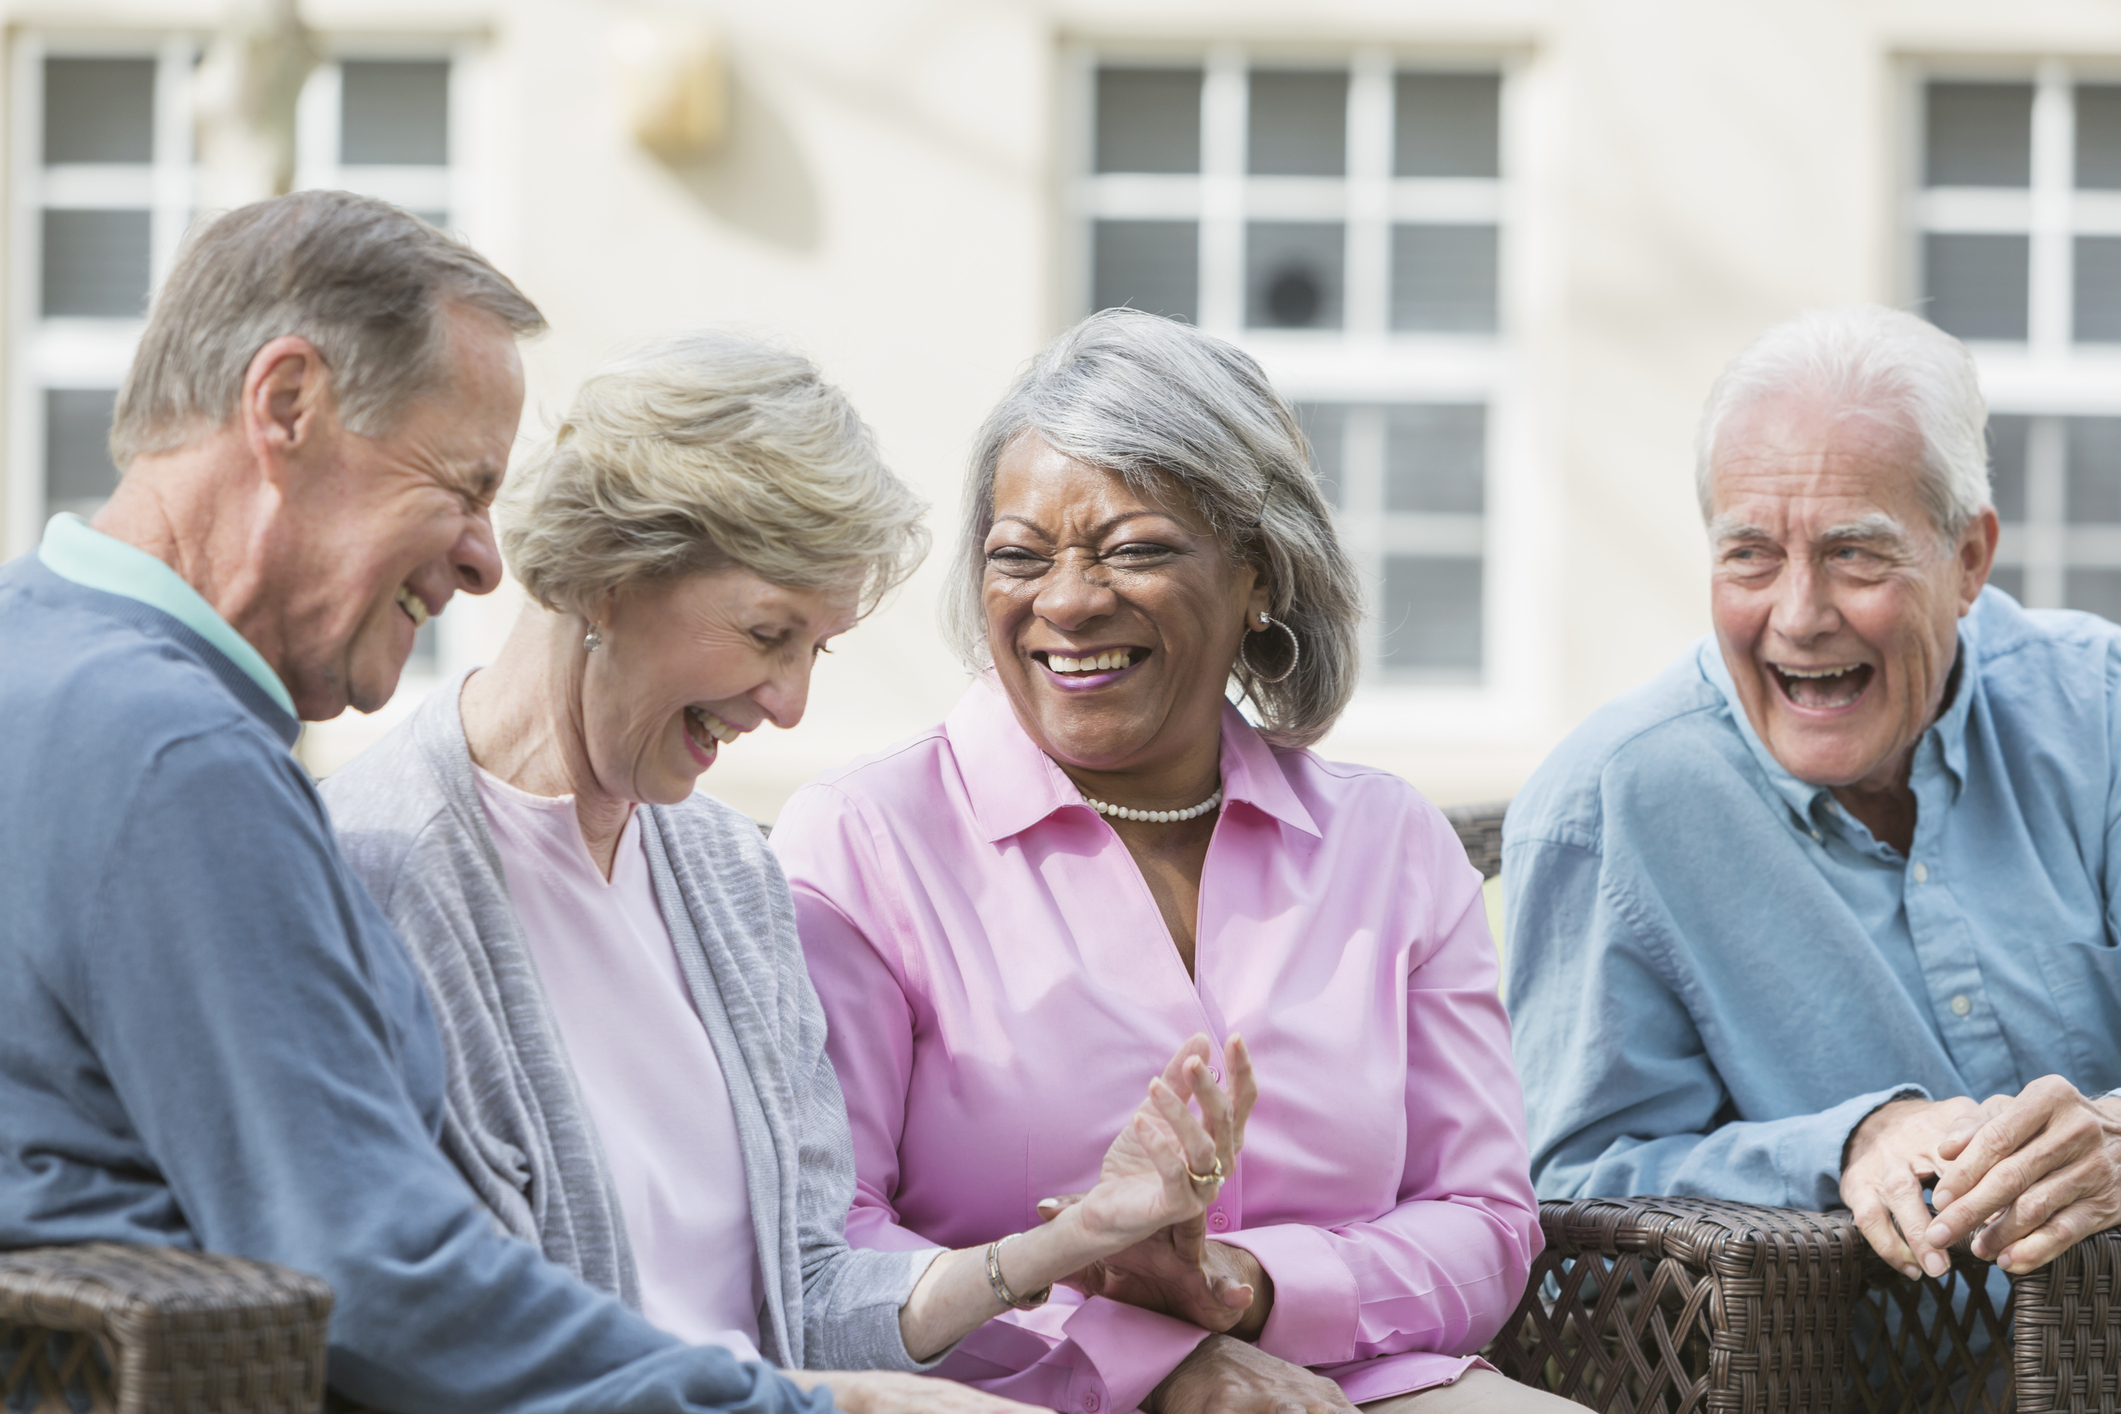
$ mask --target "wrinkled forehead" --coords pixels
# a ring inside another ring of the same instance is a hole
[[[1799,522],[1818,525],[1882,519],[1896,522],[1910,531],[1932,528],[1922,497],[1922,442],[1911,422],[1899,412],[1842,407],[1794,395],[1767,398],[1734,410],[1719,427],[1711,459],[1709,513],[1712,526],[1736,520],[1752,524]]]
[[[1196,533],[1207,533],[1208,525],[1176,479],[1160,471],[1130,476],[1115,468],[1093,464],[1055,449],[1035,432],[1025,432],[1009,443],[996,463],[991,511],[994,524],[1017,523],[1051,534],[1080,533],[1143,513],[1167,516]]]

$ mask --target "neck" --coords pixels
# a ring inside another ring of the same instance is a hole
[[[459,710],[473,761],[490,773],[525,793],[547,797],[572,796],[584,843],[604,874],[609,878],[618,844],[636,802],[606,791],[592,767],[583,730],[582,694],[585,653],[579,619],[531,605],[524,608],[494,664],[466,680]]]
[[[1141,810],[1160,811],[1191,809],[1210,797],[1220,787],[1220,731],[1168,760],[1145,763],[1139,766],[1108,770],[1090,769],[1063,761],[1056,762],[1081,793],[1109,804]]]

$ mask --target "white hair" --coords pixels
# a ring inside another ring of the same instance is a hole
[[[1726,366],[1711,390],[1697,438],[1697,488],[1704,520],[1712,516],[1714,460],[1720,431],[1732,414],[1773,397],[1788,395],[1815,400],[1845,414],[1865,416],[1914,431],[1921,443],[1919,495],[1936,529],[1947,542],[1955,542],[1968,523],[1990,504],[1985,407],[1973,358],[1962,342],[1915,315],[1874,304],[1808,311],[1766,330]]]

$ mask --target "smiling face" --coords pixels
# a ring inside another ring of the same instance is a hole
[[[858,599],[856,588],[792,589],[772,584],[747,569],[732,567],[639,586],[616,597],[596,616],[602,645],[584,665],[579,709],[582,738],[599,788],[613,799],[671,805],[687,798],[720,749],[766,721],[788,730],[803,718],[814,658],[827,641],[855,623]]]
[[[1048,756],[1080,773],[1138,775],[1147,791],[1191,792],[1204,762],[1211,776],[1219,751],[1223,691],[1248,619],[1256,624],[1269,594],[1254,568],[1239,563],[1180,499],[1145,499],[1116,474],[1058,453],[1031,433],[1006,447],[995,470],[993,525],[986,538],[983,595],[988,642],[999,678],[1022,725]],[[1154,805],[1141,796],[1121,803]]]
[[[1993,510],[1975,517],[1953,546],[1943,544],[1919,495],[1920,440],[1911,427],[1819,408],[1793,396],[1760,402],[1735,412],[1719,433],[1712,466],[1712,612],[1722,655],[1756,734],[1790,774],[1815,785],[1896,791],[1904,784],[1914,745],[1939,712],[1957,650],[1957,620],[1970,608],[1988,575],[1998,529]]]
[[[448,382],[410,405],[388,434],[372,438],[349,432],[330,409],[320,413],[315,442],[303,449],[299,490],[291,494],[273,559],[286,588],[278,598],[284,661],[276,663],[304,718],[326,719],[348,706],[373,712],[392,696],[419,626],[442,609],[457,590],[483,595],[498,585],[502,568],[489,515],[519,424],[525,386],[514,337],[497,318],[460,308],[449,311]]]

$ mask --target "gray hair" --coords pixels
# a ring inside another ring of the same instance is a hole
[[[1145,497],[1179,493],[1233,557],[1258,569],[1269,589],[1272,616],[1291,627],[1302,647],[1294,673],[1270,684],[1234,662],[1231,674],[1258,708],[1266,740],[1284,748],[1309,746],[1331,727],[1355,689],[1359,665],[1360,586],[1310,469],[1308,447],[1293,412],[1247,353],[1183,324],[1126,308],[1094,314],[1063,334],[1037,358],[988,417],[974,449],[955,569],[944,607],[947,630],[966,662],[977,670],[988,661],[982,593],[986,538],[993,525],[995,472],[1006,447],[1027,433],[1080,462],[1112,471]],[[1279,673],[1290,664],[1286,638],[1273,630],[1254,638],[1247,652],[1265,672]]]
[[[543,331],[546,320],[512,283],[474,250],[385,201],[338,191],[309,191],[254,203],[221,216],[194,233],[154,301],[148,324],[116,403],[109,450],[120,468],[140,455],[168,451],[235,417],[249,363],[260,348],[278,336],[300,336],[312,344],[328,370],[339,417],[348,429],[365,436],[384,435],[412,402],[448,377],[449,309],[468,308],[491,315],[520,338]]]
[[[1727,365],[1711,390],[1697,439],[1697,489],[1705,521],[1713,511],[1713,460],[1722,426],[1737,411],[1785,393],[1818,400],[1838,410],[1913,430],[1921,442],[1919,497],[1945,542],[1955,543],[1967,524],[1991,503],[1985,435],[1987,412],[1974,360],[1963,343],[1915,315],[1873,304],[1808,311],[1765,331]]]
[[[502,548],[510,569],[536,601],[554,611],[581,613],[630,585],[739,565],[776,584],[793,588],[852,587],[866,611],[915,569],[927,549],[926,506],[883,462],[873,435],[846,399],[806,358],[734,334],[695,332],[653,340],[603,365],[583,383],[556,434],[511,477],[500,504]]]

